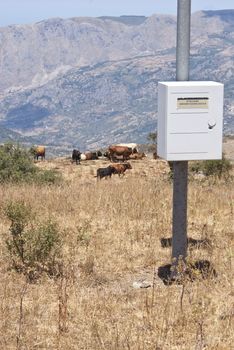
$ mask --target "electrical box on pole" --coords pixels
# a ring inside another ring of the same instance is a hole
[[[158,87],[158,155],[162,158],[169,161],[205,160],[212,159],[222,159],[222,141],[223,119],[223,84],[210,81],[177,81],[175,82],[159,82]]]

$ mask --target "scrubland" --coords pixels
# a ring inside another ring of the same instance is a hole
[[[218,274],[203,280],[199,274],[193,282],[185,279],[182,284],[165,285],[157,273],[159,267],[171,262],[171,248],[161,248],[160,238],[171,237],[172,183],[168,175],[169,169],[165,161],[148,159],[132,162],[132,170],[128,170],[123,178],[114,175],[111,179],[98,181],[94,177],[97,168],[109,163],[103,160],[84,162],[80,165],[71,164],[68,158],[38,162],[37,167],[49,169],[54,168],[63,174],[63,181],[60,185],[6,184],[0,186],[0,252],[1,256],[0,273],[0,349],[96,350],[131,350],[186,350],[190,349],[229,350],[233,348],[234,340],[233,324],[234,314],[233,265],[233,179],[217,180],[191,177],[189,182],[188,205],[188,236],[196,239],[209,238],[211,245],[203,247],[188,247],[188,261],[209,259]],[[57,222],[62,243],[60,260],[63,267],[63,274],[52,278],[44,274],[34,282],[27,281],[26,276],[10,268],[11,260],[5,242],[9,234],[10,223],[4,213],[4,208],[10,200],[14,202],[21,200],[33,209],[36,221],[43,222],[49,218]],[[148,288],[136,288],[137,282],[145,282]]]

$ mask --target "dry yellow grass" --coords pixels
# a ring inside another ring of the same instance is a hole
[[[107,165],[106,161],[90,161],[79,165],[71,164],[69,159],[62,158],[55,160],[39,162],[38,166],[45,168],[56,168],[63,173],[65,182],[58,187],[50,186],[39,187],[30,185],[0,185],[0,224],[0,252],[1,256],[0,275],[0,349],[97,350],[127,349],[136,350],[186,350],[190,349],[231,350],[234,343],[233,320],[234,316],[233,263],[233,183],[192,180],[189,185],[188,233],[191,238],[211,238],[212,246],[208,249],[189,249],[189,260],[207,259],[213,264],[218,274],[217,278],[187,282],[183,285],[165,286],[157,275],[157,268],[171,261],[171,248],[163,249],[160,244],[160,237],[170,237],[171,226],[172,185],[168,180],[168,168],[165,162],[148,159],[132,162],[133,170],[127,171],[123,179],[115,175],[110,179],[97,182],[95,175],[97,167]],[[65,267],[64,277],[56,280],[50,279],[45,275],[35,284],[26,283],[24,276],[9,269],[10,259],[7,253],[5,239],[9,229],[9,223],[3,213],[3,208],[9,200],[23,200],[34,209],[38,221],[42,222],[50,216],[58,222],[62,238],[63,260]],[[137,289],[133,287],[134,282],[148,280],[152,287],[145,289]]]

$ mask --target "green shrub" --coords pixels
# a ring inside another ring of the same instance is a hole
[[[229,160],[225,159],[225,157],[224,156],[222,160],[208,160],[204,162],[203,171],[204,175],[209,176],[214,176],[219,178],[219,179],[224,176],[224,177],[228,177],[232,166]]]
[[[6,144],[0,148],[0,182],[18,182],[24,179],[28,180],[28,179],[35,175],[37,169],[32,162],[27,152],[19,147],[12,144]]]
[[[199,161],[191,163],[190,167],[190,171],[194,172],[192,173],[197,173],[201,172],[202,173],[206,176],[212,176],[216,177],[220,179],[223,177],[227,179],[230,175],[230,172],[232,168],[232,165],[230,161],[226,159],[224,153],[223,156],[221,160],[213,160]]]
[[[44,223],[35,223],[35,217],[32,213],[31,208],[27,206],[22,202],[10,202],[5,209],[5,213],[11,224],[9,230],[10,235],[6,241],[6,244],[12,260],[12,264],[15,270],[26,275],[30,281],[37,279],[44,272],[51,276],[57,275],[59,271],[60,242],[58,226],[55,222],[49,220]]]
[[[61,175],[54,170],[41,170],[36,167],[33,161],[31,153],[19,146],[8,143],[1,147],[0,148],[0,183],[9,182],[17,182],[15,183],[24,182],[35,182],[39,184],[45,184],[43,183],[53,184],[57,183],[61,181]]]
[[[38,170],[33,179],[33,181],[39,184],[57,184],[61,182],[62,181],[62,177],[60,173],[55,170],[51,169],[52,170]]]
[[[203,171],[202,166],[203,168],[203,162],[201,161],[192,161],[189,165],[189,171],[193,173],[197,173],[196,174],[200,172],[202,173]]]

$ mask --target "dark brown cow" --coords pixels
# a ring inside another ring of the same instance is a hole
[[[81,154],[81,152],[79,150],[75,149],[74,149],[72,153],[72,163],[75,162],[77,163],[75,164],[80,164]]]
[[[119,164],[111,164],[109,167],[113,169],[113,173],[116,174],[120,175],[119,176],[119,178],[121,174],[124,175],[124,172],[128,169],[132,169],[132,167],[130,163],[123,163]]]
[[[97,171],[97,176],[96,174],[97,180],[104,178],[106,179],[108,177],[112,178],[111,177],[114,172],[114,169],[110,166],[109,166],[105,168],[98,168]]]
[[[132,149],[128,147],[124,146],[119,146],[111,145],[113,146],[109,146],[108,151],[109,149],[110,159],[111,161],[115,161],[116,157],[122,156],[123,160],[123,161],[127,160],[132,153]]]

